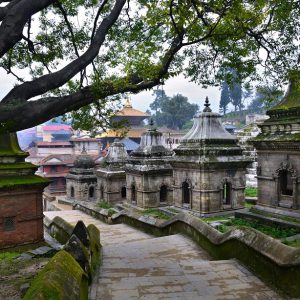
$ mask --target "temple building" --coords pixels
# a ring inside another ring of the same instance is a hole
[[[97,178],[95,174],[95,161],[91,156],[87,154],[85,148],[83,148],[82,153],[75,159],[74,163],[74,167],[70,169],[69,173],[66,177],[66,185],[67,199],[73,201],[96,201],[98,197],[97,184]]]
[[[126,150],[124,144],[117,139],[108,148],[108,154],[99,161],[99,168],[96,169],[97,182],[99,190],[99,200],[102,201],[113,203],[119,202],[126,199],[126,175],[124,169],[126,163],[128,158],[128,155]]]
[[[158,132],[151,121],[151,127],[142,136],[140,146],[130,154],[130,157],[125,169],[126,173],[127,193],[127,202],[143,208],[158,207],[163,205],[172,204],[172,168],[169,161],[172,158],[173,152],[166,148],[163,142],[163,137],[161,132]]]
[[[202,214],[242,208],[244,204],[245,174],[247,165],[252,161],[243,156],[242,149],[238,146],[236,137],[227,132],[222,125],[220,121],[221,116],[210,109],[208,98],[206,98],[204,111],[194,117],[194,124],[190,131],[185,135],[180,144],[175,150],[175,154],[174,159],[170,161],[173,168],[173,197],[175,206],[182,207],[197,211]]]
[[[261,132],[257,137],[252,140],[253,144],[257,151],[257,156],[258,204],[278,208],[285,208],[289,209],[300,210],[300,155],[299,157],[300,149],[300,80],[294,77],[290,83],[288,90],[286,94],[280,103],[268,111],[267,114],[270,118],[259,125]]]
[[[124,122],[124,128],[117,130],[109,130],[97,136],[99,138],[100,138],[105,147],[106,143],[111,143],[117,138],[121,138],[125,136],[130,139],[139,144],[141,139],[142,134],[146,131],[146,129],[143,124],[144,120],[150,117],[149,114],[143,112],[133,108],[132,104],[129,98],[128,98],[125,103],[122,109],[116,113],[112,120],[114,122]]]

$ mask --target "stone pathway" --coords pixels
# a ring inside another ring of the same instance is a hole
[[[124,224],[114,225],[107,225],[79,211],[60,211],[55,212],[45,212],[46,216],[51,219],[58,215],[74,225],[80,218],[86,225],[93,223],[100,229],[103,248],[103,262],[98,276],[91,290],[90,300],[131,300],[142,299],[146,300],[173,299],[211,300],[218,299],[255,299],[259,300],[270,299],[282,299],[277,293],[273,291],[244,267],[234,260],[218,261],[212,261],[208,254],[186,237],[178,235],[156,238],[139,231]]]

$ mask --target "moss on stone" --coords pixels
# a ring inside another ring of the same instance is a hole
[[[0,188],[10,187],[26,185],[39,184],[45,184],[49,183],[49,180],[46,179],[35,175],[30,175],[26,176],[9,176],[1,178],[0,176]]]
[[[6,170],[4,169],[37,169],[38,167],[30,163],[26,162],[19,162],[21,163],[1,164],[0,162],[0,170],[2,169]]]
[[[65,221],[65,220],[58,216],[56,216],[53,220],[50,225],[50,234],[58,241],[62,244],[64,244],[67,242],[71,235],[73,230],[73,226],[69,223]]]
[[[91,269],[92,277],[94,277],[95,273],[98,268],[100,264],[101,258],[101,249],[102,247],[100,243],[100,232],[96,226],[92,224],[90,224],[87,228],[89,234],[90,242],[91,262]]]
[[[29,289],[22,300],[47,299],[51,300],[72,299],[78,299],[83,300],[88,299],[88,281],[87,276],[85,273],[73,257],[67,252],[62,250],[57,253],[34,279]]]

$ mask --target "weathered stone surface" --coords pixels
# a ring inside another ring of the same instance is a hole
[[[63,250],[58,252],[38,274],[34,279],[31,284],[23,299],[25,300],[42,299],[60,300],[77,299],[88,300],[88,280],[86,275],[80,266],[70,254]]]
[[[76,235],[83,244],[84,246],[88,248],[90,243],[90,241],[88,231],[84,223],[80,220],[79,220],[75,226],[73,230],[72,235]]]
[[[79,218],[86,224],[94,224],[101,229],[101,238],[104,246],[103,259],[103,265],[100,271],[98,281],[94,283],[90,300],[103,299],[107,300],[136,299],[206,299],[210,300],[219,299],[281,299],[281,297],[273,291],[246,269],[240,265],[237,261],[231,260],[212,261],[210,256],[190,240],[178,234],[166,237],[157,238],[136,230],[124,224],[114,225],[107,225],[79,211],[69,211],[64,212],[55,212],[59,215],[63,215],[71,224],[75,224]],[[203,228],[216,234],[222,236],[208,225],[204,223]],[[195,218],[185,219],[192,223]],[[183,215],[179,219],[183,220]],[[54,212],[51,212],[52,218]]]
[[[90,254],[88,250],[83,244],[77,236],[73,234],[65,245],[63,249],[72,255],[73,258],[78,262],[81,267],[89,276],[90,277],[91,276],[90,261]]]

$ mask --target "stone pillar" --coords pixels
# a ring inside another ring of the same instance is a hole
[[[44,187],[48,184],[47,180],[38,176],[34,175],[38,167],[30,163],[24,162],[29,153],[23,152],[19,147],[16,134],[2,134],[0,137],[0,249],[3,248],[43,241],[43,204],[42,195]]]

